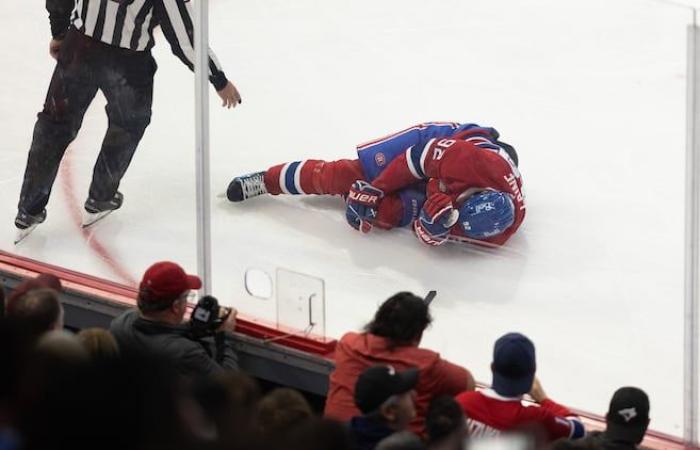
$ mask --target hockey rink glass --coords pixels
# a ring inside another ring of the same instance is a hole
[[[480,382],[489,384],[493,344],[500,335],[517,330],[536,344],[538,377],[550,398],[578,410],[604,415],[613,392],[621,386],[637,386],[649,393],[653,429],[680,437],[683,431],[683,322],[686,104],[686,30],[693,17],[688,9],[649,0],[487,0],[428,2],[413,0],[293,0],[231,1],[210,0],[210,46],[244,101],[233,110],[224,109],[216,92],[210,90],[211,203],[213,295],[225,306],[234,306],[243,318],[321,340],[339,339],[345,332],[362,330],[385,299],[402,290],[421,296],[438,291],[429,308],[434,319],[420,344],[469,369]],[[15,1],[16,13],[0,19],[10,67],[0,73],[1,158],[0,175],[3,221],[1,250],[134,287],[152,262],[172,259],[192,274],[197,270],[193,74],[174,56],[159,30],[153,54],[156,60],[152,118],[119,189],[124,195],[124,206],[89,229],[80,226],[95,162],[107,128],[104,97],[98,93],[87,111],[79,133],[64,156],[47,205],[47,220],[19,245],[13,245],[15,215],[37,113],[41,110],[55,63],[48,54],[49,26],[42,4]],[[522,227],[503,247],[494,249],[455,242],[432,248],[419,242],[410,227],[361,235],[346,222],[345,204],[341,196],[300,195],[294,173],[284,177],[285,194],[266,194],[234,204],[225,195],[233,177],[311,160],[357,160],[357,146],[422,123],[443,121],[493,126],[518,153],[527,210]]]
[[[44,4],[21,4],[13,20],[6,16],[0,32],[5,41],[14,43],[7,55],[7,69],[0,76],[0,112],[3,134],[0,170],[3,228],[0,250],[133,287],[137,286],[145,269],[158,260],[175,260],[190,272],[196,272],[194,145],[193,74],[171,53],[167,42],[157,30],[153,59],[143,52],[130,52],[92,40],[76,32],[69,32],[60,47],[61,72],[57,72],[57,62],[49,54],[50,28]],[[50,191],[46,220],[19,244],[14,246],[15,218],[30,148],[43,153],[38,164],[30,165],[26,179],[35,186],[27,193],[35,198],[25,204],[41,208],[42,198]],[[96,181],[95,193],[103,195],[112,179],[118,178],[117,167],[126,170],[118,189],[124,195],[121,208],[89,227],[81,228],[85,217],[84,205]],[[51,158],[56,160],[57,169],[55,182],[39,180],[51,178]],[[150,79],[154,77],[151,109],[150,104]],[[70,138],[71,129],[80,127],[76,138]],[[136,146],[129,166],[130,147]],[[110,2],[108,12],[118,4]],[[139,143],[140,132],[147,126]],[[87,108],[83,116],[80,106]]]
[[[433,289],[438,293],[430,308],[434,319],[421,344],[470,369],[479,381],[489,383],[493,342],[505,332],[518,331],[530,336],[537,348],[538,375],[549,397],[574,408],[603,415],[614,390],[628,384],[647,390],[655,414],[650,428],[681,436],[682,416],[686,27],[692,18],[688,9],[641,0],[544,2],[482,1],[439,3],[392,1],[211,2],[210,42],[245,101],[232,115],[211,101],[212,193],[223,195],[212,204],[214,289],[222,301],[263,322],[336,339],[369,323],[380,303],[399,290],[423,296]],[[360,234],[346,223],[344,201],[338,196],[300,195],[293,173],[284,177],[289,195],[263,195],[233,204],[222,197],[233,177],[311,160],[357,159],[356,146],[424,122],[451,121],[494,127],[517,150],[528,211],[521,229],[500,249],[450,244],[433,249],[420,243],[409,228]],[[324,310],[325,326],[314,316]]]

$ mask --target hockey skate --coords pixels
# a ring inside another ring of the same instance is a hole
[[[46,209],[35,215],[31,215],[25,212],[20,210],[17,215],[15,221],[15,225],[17,229],[16,235],[13,243],[16,245],[28,236],[39,224],[43,223],[46,217]]]
[[[264,179],[265,172],[258,172],[244,175],[234,178],[229,185],[227,191],[227,198],[232,202],[241,202],[250,198],[269,193],[267,192]]]
[[[82,227],[85,228],[90,226],[101,220],[114,211],[120,208],[123,202],[123,195],[118,191],[111,200],[104,201],[100,201],[90,198],[88,198],[84,206],[85,212],[83,218]]]

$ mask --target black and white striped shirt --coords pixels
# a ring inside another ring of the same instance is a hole
[[[60,37],[66,32],[70,24],[86,35],[110,45],[139,52],[150,50],[155,44],[153,30],[160,25],[164,35],[169,42],[173,52],[192,70],[194,66],[193,23],[188,0],[46,0],[46,5],[50,18],[53,37]],[[210,80],[217,90],[222,89],[228,82],[214,53],[209,50],[209,69]]]

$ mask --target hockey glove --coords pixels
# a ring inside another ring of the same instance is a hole
[[[443,193],[438,193],[429,197],[423,206],[418,219],[414,220],[414,230],[418,238],[426,244],[436,246],[443,244],[447,239],[449,231],[457,222],[459,217],[459,211],[454,208],[452,204],[452,199],[447,195]]]
[[[367,233],[371,231],[373,223],[377,216],[378,205],[384,195],[383,191],[362,180],[358,180],[353,183],[348,194],[346,201],[346,220],[352,227],[363,233]]]

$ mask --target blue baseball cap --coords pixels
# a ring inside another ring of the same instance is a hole
[[[535,347],[530,339],[519,333],[508,333],[497,340],[494,346],[492,369],[493,377],[492,388],[500,395],[508,397],[514,397],[522,395],[530,391],[534,380],[536,369]]]

